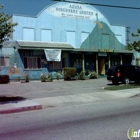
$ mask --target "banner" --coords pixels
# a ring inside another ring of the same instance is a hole
[[[45,54],[47,59],[47,61],[61,61],[61,49],[44,49]]]

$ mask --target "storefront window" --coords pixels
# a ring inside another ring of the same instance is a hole
[[[121,59],[120,55],[111,55],[110,58],[111,66],[115,66],[120,64],[121,60]]]
[[[41,69],[41,58],[39,57],[24,57],[24,68],[27,69]]]

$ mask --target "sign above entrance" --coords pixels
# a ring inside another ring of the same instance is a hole
[[[47,59],[47,61],[61,61],[61,50],[59,49],[44,49],[45,54]]]
[[[103,53],[98,53],[98,56],[107,56],[107,53],[105,52],[101,52]]]
[[[98,52],[114,52],[114,50],[108,49],[99,49]]]
[[[62,3],[60,2],[56,4],[47,8],[47,13],[58,17],[67,17],[72,18],[87,19],[94,20],[96,19],[96,15],[94,14],[98,13],[98,17],[101,18],[103,18],[103,15],[99,13],[98,12],[96,9],[91,7],[87,5],[72,3],[64,3],[64,2]]]

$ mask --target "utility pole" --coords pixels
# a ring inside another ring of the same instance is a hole
[[[127,47],[130,42],[129,33],[130,35],[130,27],[126,27],[126,28],[127,40],[126,38],[127,45]]]
[[[2,52],[2,48],[3,46],[1,42],[0,47],[0,67],[1,65],[1,60]]]

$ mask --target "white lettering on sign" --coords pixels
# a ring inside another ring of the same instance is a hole
[[[93,19],[97,18],[95,16],[96,11],[94,11],[91,7],[90,9],[87,5],[73,4],[57,4],[53,6],[52,6],[47,9],[47,13],[48,13],[55,16],[64,17],[76,18],[89,19]]]
[[[82,9],[82,7],[78,5],[71,5],[68,7],[75,9]]]

